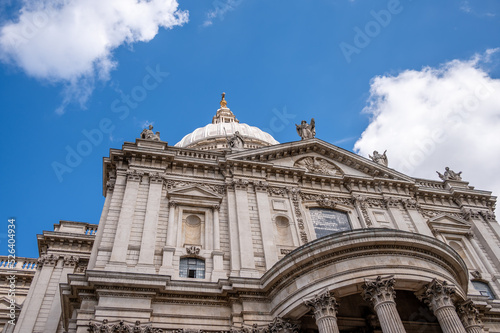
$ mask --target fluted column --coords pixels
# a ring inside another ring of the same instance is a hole
[[[324,290],[324,291],[317,295],[312,298],[305,300],[305,304],[312,308],[314,312],[316,323],[318,327],[319,333],[339,333],[336,314],[338,305],[335,299],[328,290]]]
[[[386,333],[406,333],[400,317],[397,311],[395,299],[396,295],[394,288],[395,280],[392,276],[384,278],[379,276],[374,280],[366,280],[363,286],[363,291],[362,295],[364,299],[370,302],[373,306],[376,312],[383,332]]]
[[[441,281],[434,279],[431,283],[426,286],[423,294],[418,297],[426,303],[427,303],[439,322],[443,333],[467,333],[459,318],[452,300],[452,296],[455,292],[455,287],[448,285],[446,281]]]
[[[474,305],[471,299],[466,300],[468,301],[463,302],[457,306],[457,312],[467,333],[484,333],[483,325],[479,317],[479,312]]]

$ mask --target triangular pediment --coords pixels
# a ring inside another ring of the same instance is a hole
[[[11,303],[9,298],[5,297],[1,297],[3,298],[0,298],[0,303],[7,308],[9,307]],[[14,304],[16,309],[21,309],[21,307],[17,302],[15,303]]]
[[[220,200],[223,198],[216,193],[205,188],[195,185],[188,185],[183,187],[174,189],[169,191],[168,194],[169,197],[188,197],[204,199]]]
[[[292,168],[315,174],[321,174],[340,177],[349,176],[367,178],[383,178],[413,182],[413,178],[344,149],[315,138],[307,140],[293,142],[270,146],[236,153],[227,156],[227,161],[247,161],[257,163],[264,163],[279,167]]]
[[[428,220],[428,224],[431,229],[441,233],[458,234],[465,234],[471,231],[471,225],[465,220],[455,216],[444,213],[433,217]]]

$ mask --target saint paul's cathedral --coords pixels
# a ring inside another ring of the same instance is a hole
[[[7,257],[3,257],[0,266],[1,285],[0,328],[4,333],[111,333],[236,332],[405,333],[459,333],[500,332],[500,227],[494,216],[495,199],[489,191],[478,190],[462,179],[462,175],[447,168],[439,181],[414,178],[390,168],[386,153],[375,153],[367,159],[316,138],[314,119],[296,126],[301,141],[279,143],[268,133],[238,121],[228,106],[224,96],[211,123],[187,135],[175,145],[168,145],[152,127],[144,130],[134,142],[125,142],[121,149],[112,149],[103,162],[103,193],[105,200],[100,219],[97,224],[63,221],[38,236],[39,258],[18,258],[14,267],[8,267]],[[10,274],[16,275],[16,303],[11,305],[7,296]],[[16,318],[15,326],[7,322],[13,311]]]

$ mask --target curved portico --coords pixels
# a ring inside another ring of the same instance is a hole
[[[384,333],[400,331],[397,325],[384,329],[384,321],[391,321],[398,316],[396,309],[396,293],[400,292],[403,298],[408,297],[420,298],[422,308],[429,312],[427,299],[425,295],[428,288],[432,288],[431,283],[446,281],[445,283],[453,288],[454,297],[458,300],[465,300],[467,293],[467,268],[458,254],[449,246],[433,238],[419,234],[389,229],[364,229],[329,235],[309,243],[297,249],[285,257],[270,269],[262,278],[263,287],[268,290],[271,304],[270,310],[273,317],[284,317],[298,320],[311,311],[310,299],[324,294],[327,289],[335,300],[339,302],[339,312],[346,314],[342,309],[343,305],[353,309],[353,304],[343,304],[343,300],[348,303],[357,303],[374,308]],[[378,293],[383,294],[383,298],[372,296]]]

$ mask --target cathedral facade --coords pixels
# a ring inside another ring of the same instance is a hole
[[[462,179],[462,175],[447,168],[439,181],[413,178],[388,167],[387,155],[376,152],[367,159],[316,138],[314,120],[297,125],[300,141],[279,144],[270,134],[238,121],[223,97],[212,123],[187,135],[174,146],[168,145],[152,127],[143,131],[135,142],[124,142],[122,149],[112,149],[103,163],[103,193],[105,201],[99,224],[62,221],[38,237],[39,259],[19,258],[15,267],[7,267],[3,258],[0,270],[4,283],[0,292],[5,296],[8,289],[7,270],[17,272],[16,324],[12,325],[3,320],[3,332],[29,333],[148,332],[272,332],[369,333],[437,332],[452,333],[500,332],[500,228],[494,214],[495,198],[487,191],[477,190]],[[8,318],[10,304],[4,296],[1,311]]]

